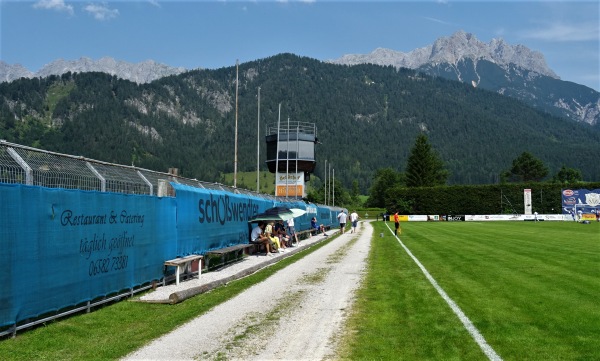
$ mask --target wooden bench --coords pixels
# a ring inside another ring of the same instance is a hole
[[[226,265],[225,256],[232,253],[235,253],[235,260],[241,259],[244,253],[247,253],[250,248],[254,248],[256,244],[239,244],[236,245],[219,249],[208,251],[204,254],[208,257],[206,257],[206,268],[209,269],[210,265],[210,256],[218,256],[221,262],[220,261],[219,265]]]
[[[313,235],[314,235],[315,229],[311,229],[313,228],[305,230],[296,232],[297,235],[299,240],[308,238]],[[324,231],[326,232],[330,230],[332,226],[328,225],[324,225]],[[321,233],[316,233],[319,234],[323,234]]]
[[[308,238],[312,235],[312,231],[311,229],[307,229],[309,230],[297,231],[296,233],[298,240],[302,240]]]
[[[202,255],[190,255],[185,257],[177,258],[171,260],[165,261],[164,265],[166,271],[166,267],[171,266],[176,267],[176,285],[179,285],[180,281],[180,273],[188,269],[192,262],[197,260],[201,263]],[[198,264],[198,279],[201,275],[201,264]]]

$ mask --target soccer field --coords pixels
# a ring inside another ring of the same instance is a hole
[[[459,360],[485,360],[494,355],[503,360],[600,360],[600,223],[582,224],[567,222],[426,222],[402,223],[402,233],[397,240],[393,234],[393,223],[373,222],[375,229],[368,271],[349,324],[343,357],[352,359]],[[416,259],[439,287],[467,318],[467,327],[425,276]],[[478,345],[468,325],[469,321],[481,339]],[[410,257],[406,249],[415,257]]]

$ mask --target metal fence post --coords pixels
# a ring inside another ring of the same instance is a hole
[[[32,170],[31,168],[21,157],[13,148],[9,147],[6,147],[7,151],[14,160],[22,167],[25,172],[26,176],[26,184],[29,185],[33,185],[33,181]]]

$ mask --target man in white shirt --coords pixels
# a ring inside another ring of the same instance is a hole
[[[295,227],[294,220],[295,219],[291,218],[287,221],[288,231],[288,235],[293,239],[292,244],[293,247],[294,243],[297,245],[298,245],[298,239],[297,235],[295,231]]]
[[[338,220],[339,220],[340,228],[342,235],[345,231],[345,227],[347,218],[347,216],[343,209],[342,209],[338,215],[337,216]]]
[[[352,228],[351,233],[355,233],[356,232],[357,224],[359,217],[355,210],[350,215],[350,222],[351,220]]]
[[[255,244],[261,244],[265,246],[266,251],[266,255],[270,256],[270,242],[266,235],[265,236],[264,231],[266,226],[265,222],[261,221],[259,221],[256,227],[252,230],[250,243]]]

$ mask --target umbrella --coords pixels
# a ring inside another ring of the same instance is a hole
[[[284,214],[288,214],[292,212],[288,207],[279,206],[277,207],[273,207],[266,210],[262,213],[276,215]]]
[[[248,222],[265,221],[273,221],[282,220],[286,221],[292,218],[298,217],[306,213],[306,211],[301,209],[296,208],[278,207],[274,207],[266,210],[265,211],[254,216]]]
[[[306,211],[302,209],[295,208],[291,208],[290,210],[293,214],[293,217],[291,218],[295,218],[303,215],[306,214]]]
[[[249,218],[249,222],[264,221],[268,221],[287,220],[294,217],[293,212],[289,208],[285,207],[274,207],[268,209],[261,213],[257,214],[250,219]]]

